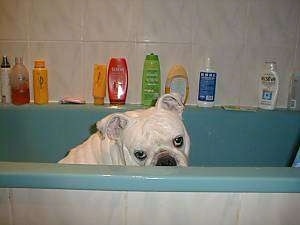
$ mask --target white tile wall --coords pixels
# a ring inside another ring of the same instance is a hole
[[[66,190],[34,189],[12,189],[13,194],[8,202],[6,189],[0,190],[0,217],[5,219],[3,224],[7,224],[24,225],[29,224],[33,225],[48,224],[54,225],[63,224],[129,224],[133,225],[146,224],[154,224],[179,225],[186,224],[191,225],[195,224],[222,225],[260,225],[264,224],[281,225],[300,225],[300,197],[299,193],[207,193],[160,192],[135,192],[105,191]],[[10,211],[13,218],[9,219],[2,213],[6,211],[6,205],[12,204]]]
[[[287,101],[289,75],[296,66],[300,69],[300,1],[294,0],[169,0],[162,1],[156,0],[151,1],[141,0],[91,0],[87,1],[73,0],[13,0],[8,3],[1,0],[0,29],[0,56],[8,54],[12,63],[13,56],[22,55],[30,72],[35,58],[45,58],[49,73],[49,84],[50,100],[57,101],[64,95],[84,96],[88,102],[93,102],[92,91],[92,69],[94,63],[107,63],[111,56],[127,57],[129,69],[129,85],[127,103],[140,103],[141,78],[143,63],[146,54],[153,52],[157,53],[160,58],[163,84],[169,70],[173,64],[179,63],[184,65],[188,72],[190,83],[190,98],[187,104],[196,104],[198,72],[206,56],[213,57],[216,69],[220,75],[217,93],[217,105],[229,104],[257,106],[257,80],[265,59],[273,59],[277,61],[280,79],[280,89],[277,107],[286,107]]]

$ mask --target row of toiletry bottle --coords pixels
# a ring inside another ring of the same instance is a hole
[[[3,56],[1,67],[1,101],[3,104],[7,104],[11,103],[17,105],[27,104],[30,102],[29,81],[29,73],[27,69],[23,63],[23,57],[15,57],[15,64],[10,70],[10,64],[9,64],[7,56]],[[33,75],[34,99],[34,104],[48,104],[48,83],[47,70],[45,67],[45,62],[42,60],[36,60],[34,64]]]
[[[104,104],[104,99],[106,92],[106,85],[107,83],[110,104],[117,105],[125,104],[128,86],[128,72],[126,60],[125,58],[111,58],[107,69],[105,64],[94,64],[93,89],[94,105],[100,105]],[[146,56],[144,63],[142,82],[142,104],[146,106],[153,106],[161,93],[161,82],[160,65],[158,56],[152,53]],[[180,65],[175,65],[169,72],[165,88],[165,93],[170,93],[175,92],[179,93],[184,103],[187,101],[188,93],[189,91],[187,74],[184,68]]]
[[[161,87],[161,82],[160,65],[159,61],[158,56],[152,53],[146,56],[144,63],[143,75],[142,82],[142,104],[146,106],[154,105],[157,99],[160,95]],[[207,59],[207,60],[205,69],[200,72],[198,97],[198,105],[204,107],[210,107],[214,105],[215,99],[215,93],[217,78],[217,74],[212,70],[210,58]],[[184,104],[186,103],[189,95],[189,86],[187,73],[184,67],[181,65],[175,64],[177,65],[172,66],[168,73],[165,85],[165,93],[175,93],[179,94]]]
[[[279,85],[279,78],[277,72],[276,62],[270,61],[266,61],[264,65],[264,71],[260,74],[258,96],[258,106],[262,109],[273,110],[275,107],[278,95]],[[144,64],[142,83],[142,104],[148,106],[153,105],[160,95],[161,84],[160,75],[160,66],[158,56],[153,54],[151,54],[146,56]],[[212,107],[215,103],[218,75],[214,69],[210,57],[206,58],[205,66],[201,69],[199,73],[197,103],[198,106],[203,107]],[[189,87],[187,74],[185,69],[180,65],[174,65],[169,72],[167,78],[165,86],[165,93],[170,93],[175,92],[180,95],[185,105],[189,94]]]

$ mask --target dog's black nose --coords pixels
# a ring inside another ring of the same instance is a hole
[[[177,162],[176,161],[173,157],[169,155],[164,155],[166,156],[161,156],[157,161],[156,166],[177,166]]]

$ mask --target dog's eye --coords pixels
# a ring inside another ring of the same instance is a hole
[[[135,157],[140,160],[142,161],[146,159],[147,155],[146,152],[145,152],[141,150],[136,150],[134,153]]]
[[[173,139],[173,143],[175,147],[181,147],[183,145],[184,141],[182,136],[179,136]]]

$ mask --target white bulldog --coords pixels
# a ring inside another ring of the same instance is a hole
[[[182,114],[184,106],[178,94],[166,94],[157,100],[156,106],[143,110],[138,110],[112,114],[97,122],[97,128],[99,131],[92,135],[82,144],[72,149],[66,157],[62,159],[59,163],[72,164],[92,164],[115,165],[153,166],[187,166],[190,146],[190,141],[189,136],[182,121]]]

